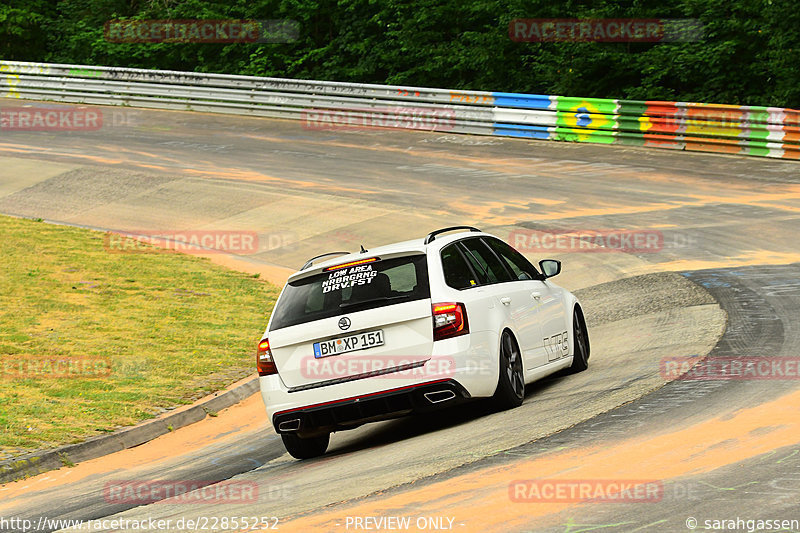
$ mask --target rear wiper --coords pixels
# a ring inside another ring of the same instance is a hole
[[[338,306],[342,309],[358,306],[364,304],[368,304],[399,299],[403,299],[407,297],[402,295],[400,296],[387,296],[352,302],[343,303]]]

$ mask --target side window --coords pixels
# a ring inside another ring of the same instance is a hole
[[[490,238],[484,239],[490,247],[496,252],[514,274],[517,280],[534,279],[540,279],[540,274],[536,269],[523,255],[506,243],[498,239]]]
[[[477,237],[472,239],[466,239],[460,242],[467,251],[467,257],[472,263],[476,271],[484,273],[489,283],[496,283],[510,281],[514,280],[511,273],[500,261],[494,253]]]
[[[462,255],[466,260],[469,265],[469,267],[473,273],[477,278],[478,285],[485,285],[491,283],[485,268],[469,251],[461,242],[453,243],[453,246],[457,246]]]
[[[477,281],[461,253],[454,243],[442,249],[441,254],[442,265],[446,283],[449,286],[456,289],[463,289],[478,285]]]

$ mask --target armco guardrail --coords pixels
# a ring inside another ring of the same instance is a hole
[[[718,152],[792,159],[800,159],[800,110],[782,108],[677,102],[619,100],[407,87],[124,68],[0,61],[0,96],[75,103],[187,110],[305,120],[312,127],[390,127],[564,141],[603,143]]]

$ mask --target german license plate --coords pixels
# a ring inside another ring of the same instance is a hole
[[[377,346],[384,345],[383,330],[376,330],[337,338],[326,341],[314,343],[313,346],[315,358],[318,358],[371,348]]]

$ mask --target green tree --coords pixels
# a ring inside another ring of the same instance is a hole
[[[568,0],[559,3],[541,0],[290,0],[5,0],[0,7],[0,56],[6,59],[244,74],[266,76],[465,89],[632,99],[657,99],[800,107],[800,13],[794,0],[677,0],[667,4],[645,0]],[[704,26],[703,38],[695,42],[651,43],[544,42],[540,43],[513,42],[508,34],[509,22],[517,18],[698,18]],[[301,25],[298,40],[286,43],[109,43],[103,32],[104,23],[113,19],[230,19],[290,19]]]

